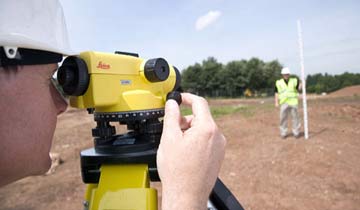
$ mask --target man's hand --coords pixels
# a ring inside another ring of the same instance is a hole
[[[275,107],[279,107],[278,97],[278,93],[275,93]]]
[[[216,181],[224,155],[226,140],[217,127],[212,117],[207,103],[204,98],[187,93],[182,93],[182,103],[191,106],[193,115],[182,117],[180,111],[178,104],[173,100],[167,101],[165,106],[164,127],[157,155],[157,165],[162,184],[162,209],[169,209],[173,210],[180,209],[193,209],[195,210],[206,209],[208,197]]]

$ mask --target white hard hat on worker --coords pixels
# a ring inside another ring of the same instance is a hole
[[[66,26],[62,8],[58,0],[1,0],[0,5],[0,47],[3,47],[6,55],[9,59],[14,58],[19,48],[39,50],[56,53],[63,55],[71,55],[75,54],[70,48],[68,39]]]
[[[288,67],[284,67],[283,69],[282,67],[281,73],[282,75],[289,74],[290,74],[290,69]]]

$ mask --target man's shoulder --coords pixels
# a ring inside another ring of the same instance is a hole
[[[276,80],[275,83],[276,84],[282,81],[283,79],[284,78],[280,78]]]
[[[290,76],[289,81],[292,80],[296,81],[296,82],[300,80],[296,77],[291,77]]]

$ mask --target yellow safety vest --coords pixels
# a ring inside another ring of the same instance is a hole
[[[293,106],[298,105],[298,92],[296,88],[298,82],[296,78],[289,78],[288,84],[286,84],[284,79],[280,79],[276,81],[276,86],[278,91],[279,101],[280,105],[285,103]]]

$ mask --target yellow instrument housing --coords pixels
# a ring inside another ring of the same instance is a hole
[[[87,66],[90,79],[88,87],[85,93],[80,96],[70,96],[70,106],[78,108],[95,108],[95,112],[123,112],[164,108],[167,93],[173,90],[176,83],[176,73],[173,66],[169,65],[170,72],[168,77],[165,81],[155,82],[148,81],[144,73],[144,68],[146,60],[136,57],[127,55],[106,53],[91,51],[87,51],[80,54],[80,58],[84,60]]]

